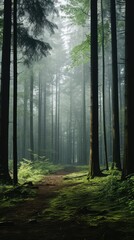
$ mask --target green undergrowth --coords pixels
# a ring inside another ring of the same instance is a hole
[[[6,207],[10,207],[14,206],[19,203],[22,202],[27,199],[27,200],[32,199],[36,196],[36,192],[35,189],[33,189],[27,185],[28,186],[19,185],[21,186],[16,186],[16,187],[4,185],[2,186],[1,184],[0,189],[0,208]]]
[[[124,205],[124,207],[126,207],[130,210],[131,214],[134,214],[134,177],[128,178],[127,180],[121,181],[119,175],[110,175],[107,181],[105,183],[104,181],[104,186],[100,195],[104,196],[107,201],[112,201],[110,202],[116,201],[117,204]]]
[[[36,193],[36,189],[32,185],[38,182],[44,178],[44,176],[55,172],[55,171],[63,169],[63,166],[59,165],[54,165],[46,160],[44,162],[43,160],[37,161],[32,162],[32,161],[26,159],[22,159],[24,160],[20,162],[18,170],[18,179],[19,183],[18,186],[3,185],[1,182],[0,187],[0,207],[9,207],[13,206],[22,201],[27,199],[27,200],[35,197]]]
[[[51,174],[55,172],[56,171],[63,169],[63,166],[59,165],[54,165],[50,162],[46,160],[35,161],[33,162],[29,160],[25,159],[22,159],[24,160],[20,162],[19,170],[18,171],[18,175],[19,181],[21,184],[27,181],[28,182],[30,181],[34,183],[39,182],[44,176],[45,175]]]
[[[133,201],[134,193],[134,189],[133,187],[134,183],[134,179],[130,179],[123,182],[120,181],[120,175],[118,171],[105,172],[108,176],[87,180],[86,173],[85,171],[81,172],[70,174],[64,178],[64,182],[68,185],[64,189],[60,190],[56,197],[51,201],[48,209],[43,211],[43,217],[46,219],[56,221],[73,221],[78,223],[83,222],[87,223],[94,226],[98,225],[100,223],[110,221],[126,221],[129,217],[129,219],[133,218],[134,208]]]
[[[79,166],[65,165],[61,165],[59,164],[55,165],[46,159],[45,159],[38,161],[31,161],[26,159],[22,159],[24,160],[20,162],[20,167],[19,165],[18,173],[19,183],[23,184],[24,182],[28,182],[30,181],[34,183],[39,182],[45,175],[52,174],[58,171],[62,170],[69,173],[69,172],[76,171],[76,172],[86,170],[86,174],[87,173],[88,167],[86,166]]]
[[[25,199],[27,199],[35,197],[36,193],[36,189],[33,188],[33,184],[37,183],[43,179],[46,175],[55,173],[56,172],[62,170],[66,172],[74,171],[78,171],[85,168],[84,166],[82,167],[75,167],[67,165],[66,166],[60,165],[55,165],[46,159],[31,162],[30,160],[24,159],[19,163],[18,172],[18,179],[19,183],[18,186],[14,187],[14,186],[0,184],[0,206],[3,207],[8,207],[13,206],[18,203],[24,200]],[[12,166],[10,166],[11,173],[12,175]]]

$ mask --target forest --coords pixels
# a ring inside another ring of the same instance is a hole
[[[120,0],[0,0],[0,134],[0,239],[5,240],[11,239],[18,240],[91,240],[134,240],[134,153],[133,149],[134,123],[134,69],[133,57],[134,53],[134,1]]]

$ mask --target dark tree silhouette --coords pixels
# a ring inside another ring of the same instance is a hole
[[[1,173],[0,171],[1,178],[5,181],[10,181],[10,178],[8,168],[8,131],[9,111],[9,97],[10,77],[10,61],[11,41],[11,0],[5,0],[4,3],[4,13],[3,32],[3,38],[2,55],[1,74],[1,114],[0,133],[0,167]]]
[[[121,170],[120,151],[120,145],[119,126],[119,113],[118,88],[118,73],[117,54],[117,42],[116,23],[116,9],[115,0],[111,0],[110,2],[111,6],[111,27],[112,45],[112,84],[112,103],[113,108],[112,112],[113,120],[112,118],[113,124],[113,165],[115,162],[116,167],[120,170]]]
[[[134,173],[134,156],[133,141],[132,141],[134,134],[134,104],[133,106],[134,100],[134,95],[133,91],[134,87],[134,73],[133,69],[134,69],[133,59],[134,53],[134,31],[132,27],[134,24],[134,13],[133,15],[134,9],[134,1],[126,1],[126,31],[125,36],[126,34],[125,40],[126,40],[125,44],[126,54],[125,60],[126,66],[126,71],[125,92],[125,150],[123,168],[122,174],[122,178],[124,178],[130,174]]]
[[[90,151],[91,171],[91,177],[98,176],[101,174],[99,163],[99,152],[98,133],[98,50],[97,23],[97,0],[91,0],[91,103],[90,122]]]

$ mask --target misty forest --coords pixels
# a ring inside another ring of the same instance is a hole
[[[134,63],[133,59],[134,53],[134,1],[119,0],[0,0],[0,129],[0,239],[5,240],[11,239],[18,240],[91,240],[134,240],[134,148],[133,140],[134,134]]]

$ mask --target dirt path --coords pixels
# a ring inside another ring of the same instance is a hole
[[[19,206],[16,206],[8,209],[8,212],[6,207],[1,214],[3,214],[3,217],[7,220],[4,222],[9,222],[22,224],[28,222],[33,221],[40,215],[41,211],[48,207],[48,204],[49,200],[55,196],[57,191],[58,190],[64,187],[65,185],[63,182],[63,177],[68,173],[61,171],[57,171],[56,174],[45,176],[45,178],[32,188],[37,189],[37,195],[34,199],[30,200],[27,200],[22,203],[19,203]]]
[[[43,210],[47,208],[51,199],[57,195],[59,190],[66,186],[74,186],[75,184],[64,183],[63,178],[69,172],[62,171],[58,171],[54,174],[45,177],[41,182],[34,186],[34,188],[37,188],[37,195],[34,199],[25,201],[20,203],[16,206],[3,209],[0,214],[4,219],[4,221],[0,223],[0,239],[5,240],[13,240],[11,239],[18,240],[41,240],[58,239],[56,240],[66,239],[63,233],[61,233],[63,227],[59,226],[59,222],[46,222],[40,221],[40,216]],[[66,228],[63,230],[68,232],[68,225],[65,224],[64,227]],[[67,239],[71,239],[68,235]]]
[[[109,222],[94,226],[93,225],[85,224],[85,222],[70,221],[66,222],[52,219],[50,220],[46,220],[42,218],[42,212],[48,208],[50,200],[51,200],[57,195],[59,190],[65,187],[71,187],[80,183],[70,183],[64,180],[65,175],[69,172],[59,171],[54,174],[45,177],[41,182],[34,186],[37,190],[37,194],[35,198],[30,200],[30,199],[20,203],[16,206],[3,209],[0,215],[5,218],[5,224],[0,224],[0,239],[3,240],[66,240],[112,240],[116,239],[121,240],[134,240],[130,233],[123,234],[121,229],[124,229],[128,227],[128,222],[118,222],[113,223]],[[93,205],[92,199],[89,199]],[[103,214],[102,218],[103,220],[105,216]]]

